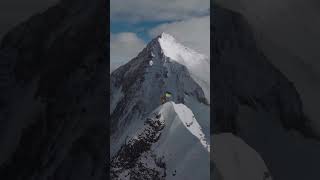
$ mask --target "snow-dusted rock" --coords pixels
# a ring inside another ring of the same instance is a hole
[[[209,179],[209,139],[204,134],[202,129],[189,108],[183,104],[176,104],[173,102],[168,102],[158,107],[155,111],[154,110],[144,122],[144,126],[133,135],[127,139],[118,152],[112,157],[111,166],[111,174],[114,179],[119,179],[123,180],[132,178],[143,179],[183,179],[187,180],[202,179]],[[186,123],[192,121],[193,123],[187,127]]]
[[[114,179],[126,179],[130,178],[147,179],[209,179],[209,161],[210,141],[206,138],[210,138],[210,113],[209,100],[210,96],[209,65],[206,57],[180,44],[169,34],[163,33],[150,42],[138,56],[116,70],[111,75],[111,127],[112,131],[111,142],[111,156],[112,174]],[[160,99],[168,90],[172,95],[168,102],[162,105]],[[153,62],[151,67],[149,61]]]
[[[184,103],[195,112],[195,117],[201,120],[199,123],[204,126],[205,132],[208,136],[210,131],[209,126],[209,101],[204,92],[209,92],[208,87],[198,84],[199,78],[203,83],[207,80],[201,80],[200,75],[196,79],[192,70],[194,61],[196,61],[195,66],[199,64],[203,65],[207,63],[203,56],[187,48],[180,44],[171,36],[167,34],[162,34],[150,42],[142,52],[135,58],[123,66],[120,67],[111,74],[110,87],[111,85],[111,129],[112,133],[111,142],[112,146],[111,155],[121,146],[127,136],[137,131],[143,124],[143,119],[161,104],[160,97],[167,91],[171,92],[172,96],[170,100],[177,103]],[[172,46],[182,48],[182,50],[178,51],[179,59],[174,56],[166,55],[166,50],[170,44]],[[151,67],[149,64],[151,58],[154,64]],[[210,67],[206,65],[207,70]],[[189,56],[195,57],[190,59]],[[203,71],[208,73],[210,71]]]

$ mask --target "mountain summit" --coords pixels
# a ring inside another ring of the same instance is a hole
[[[110,85],[111,89],[111,104],[110,108],[111,120],[111,165],[114,179],[123,179],[123,176],[141,179],[146,172],[151,180],[156,177],[162,179],[169,179],[173,177],[200,179],[207,179],[209,175],[209,143],[206,138],[210,137],[210,121],[209,116],[210,112],[209,101],[210,94],[209,89],[209,63],[206,57],[184,46],[169,34],[163,33],[154,39],[134,58],[126,64],[115,70],[111,75]],[[186,176],[191,170],[201,172],[191,176]],[[197,162],[187,163],[190,158]],[[198,164],[198,168],[191,165]],[[148,158],[143,160],[142,155]]]
[[[130,121],[132,115],[123,112],[124,107],[126,111],[135,111],[131,113],[139,116],[144,114],[148,114],[160,105],[160,97],[167,91],[173,93],[172,101],[178,103],[187,103],[186,100],[190,98],[204,105],[208,105],[210,97],[209,66],[207,59],[202,55],[186,47],[179,43],[169,34],[163,33],[154,39],[134,58],[126,64],[115,70],[111,75],[110,85],[111,91],[111,104],[110,108],[111,118],[111,123],[116,123],[112,128],[112,132],[116,131],[115,129],[119,124]],[[126,119],[121,123],[120,116]],[[117,118],[116,122],[112,120]]]
[[[210,66],[208,57],[205,56],[191,49],[186,47],[181,44],[172,36],[166,33],[162,33],[158,40],[159,43],[165,56],[170,58],[172,60],[185,66],[189,71],[193,79],[201,86],[204,91],[207,100],[210,101],[210,91],[209,93],[210,85]]]

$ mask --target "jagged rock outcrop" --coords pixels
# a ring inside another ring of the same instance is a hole
[[[166,164],[161,157],[157,157],[157,154],[150,152],[151,146],[159,140],[162,131],[165,125],[164,119],[160,119],[162,114],[154,114],[153,116],[146,119],[144,124],[145,126],[142,132],[141,132],[135,137],[129,140],[122,145],[120,149],[116,154],[111,160],[111,170],[110,174],[112,179],[126,179],[130,177],[130,179],[148,179],[153,180],[157,179],[161,180],[161,179],[165,180],[166,176]],[[154,165],[152,167],[150,162]]]
[[[106,159],[108,139],[108,122],[106,118],[108,103],[106,96],[106,82],[108,82],[107,53],[108,43],[107,28],[108,24],[107,1],[101,0],[94,1],[84,0],[63,0],[43,13],[34,15],[30,19],[14,28],[4,36],[0,48],[0,58],[1,68],[7,69],[6,74],[1,74],[0,88],[7,91],[1,91],[1,103],[4,104],[0,110],[1,123],[0,144],[0,179],[31,179],[35,180],[58,179],[106,179],[108,176],[106,172]]]
[[[143,125],[139,126],[138,130],[128,135],[121,146],[111,158],[111,178],[116,180],[139,179],[154,180],[152,179],[165,180],[184,179],[188,180],[197,179],[209,179],[209,155],[210,145],[199,123],[190,109],[185,104],[177,104],[170,101],[156,108],[147,118],[143,120]],[[136,123],[138,119],[134,119]],[[130,128],[135,126],[132,124]]]

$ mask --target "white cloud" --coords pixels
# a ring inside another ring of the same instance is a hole
[[[137,56],[137,55],[145,46],[145,42],[141,39],[134,33],[128,32],[121,32],[123,33],[111,34],[110,43],[110,71],[112,71],[122,65],[126,63],[133,58]]]
[[[192,18],[187,20],[177,21],[175,22],[162,24],[154,28],[149,31],[149,35],[152,37],[159,35],[161,32],[165,32],[172,35],[173,36],[180,42],[184,45],[197,51],[209,57],[210,57],[210,17],[208,16],[204,16],[202,17],[196,18]]]
[[[204,15],[209,13],[210,5],[210,0],[112,0],[110,1],[111,9],[110,7],[111,13],[111,19],[117,20],[134,21],[159,20],[180,20],[185,19],[196,16]]]

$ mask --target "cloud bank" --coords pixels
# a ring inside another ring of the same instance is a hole
[[[133,0],[110,0],[111,6],[110,10],[111,18],[115,20],[120,20],[136,22],[143,21],[150,21],[161,20],[166,21],[187,19],[193,17],[204,15],[209,13],[210,1],[208,0]]]
[[[158,26],[154,28],[149,31],[149,36],[154,37],[158,35],[162,32],[165,32],[172,35],[173,36],[180,42],[184,45],[201,53],[209,57],[210,57],[210,17],[208,16],[205,16],[197,18],[193,18],[186,20],[178,21],[171,23],[166,23]]]
[[[203,54],[210,57],[210,6],[210,0],[126,0],[110,0],[111,10],[111,21],[119,25],[124,24],[139,24],[141,29],[145,29],[143,33],[143,38],[148,36],[152,39],[164,32],[172,35],[182,44]],[[139,38],[133,29],[128,28],[111,35],[110,47],[111,53],[111,71],[126,63],[133,58],[136,57],[146,44],[145,40]],[[150,27],[150,22],[156,24]]]
[[[141,39],[134,33],[128,32],[121,32],[123,33],[111,34],[110,39],[110,57],[111,61],[110,66],[110,71],[112,71],[120,66],[124,64],[136,56],[145,46],[145,42]]]

